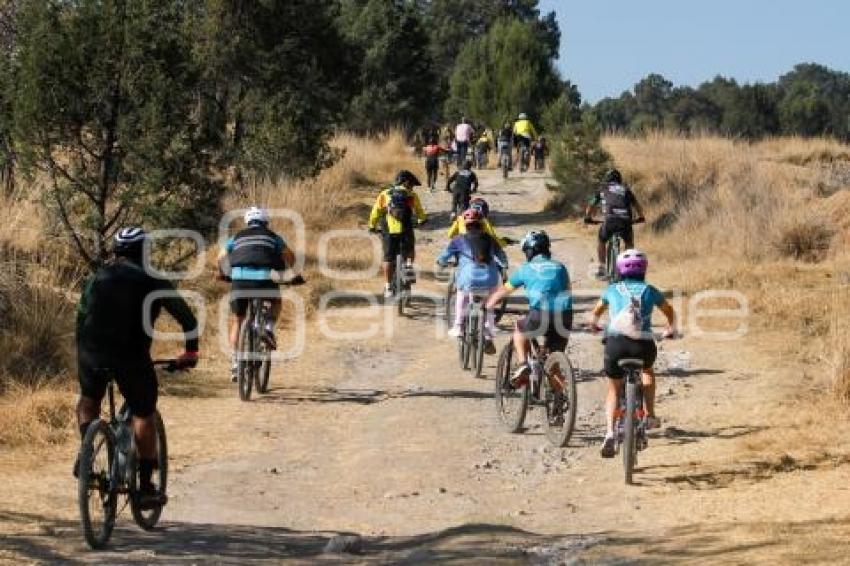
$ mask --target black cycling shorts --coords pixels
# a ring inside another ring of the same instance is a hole
[[[609,378],[619,379],[623,377],[623,370],[618,366],[618,362],[623,359],[630,358],[635,358],[643,360],[643,364],[644,369],[651,369],[657,357],[657,348],[654,340],[636,340],[623,336],[609,336],[606,340],[604,351],[604,371]]]
[[[634,238],[631,220],[608,218],[600,225],[599,234],[599,242],[606,242],[616,234],[619,233],[623,239],[627,249],[634,248]]]
[[[520,319],[517,323],[519,329],[527,338],[535,338],[544,337],[544,346],[551,351],[564,351],[568,345],[569,332],[572,328],[573,310],[559,311],[554,311],[531,309],[526,316]]]
[[[412,257],[415,249],[415,238],[412,232],[397,234],[388,234],[384,233],[383,242],[384,262],[394,262],[397,255],[401,253],[405,259]]]
[[[105,368],[93,367],[81,361],[78,365],[78,378],[82,396],[95,400],[99,405],[105,394],[109,378],[114,378],[120,392],[127,402],[132,415],[141,418],[148,417],[155,411],[158,395],[158,383],[156,373],[153,366],[150,362],[135,364],[119,368]]]
[[[245,294],[238,297],[231,296],[230,304],[231,312],[239,317],[245,316],[249,303],[254,297],[249,296],[251,291],[264,291],[260,298],[271,300],[279,300],[279,286],[276,282],[269,280],[232,280],[231,292],[244,292]],[[269,295],[268,291],[274,291],[273,297]]]

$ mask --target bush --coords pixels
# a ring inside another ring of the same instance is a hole
[[[601,146],[601,133],[595,118],[586,112],[579,123],[568,125],[555,139],[551,149],[552,153],[551,167],[557,183],[557,189],[561,194],[559,200],[568,208],[579,210],[593,191],[603,179],[604,172],[614,164],[611,155]]]

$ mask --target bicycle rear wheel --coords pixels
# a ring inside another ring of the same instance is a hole
[[[166,496],[168,473],[168,456],[166,435],[163,421],[158,410],[155,414],[155,425],[157,440],[157,456],[156,481],[155,486],[162,496]],[[131,496],[130,501],[131,512],[134,520],[140,528],[148,531],[154,529],[160,519],[163,507],[161,505],[151,509],[141,509],[135,497]],[[138,467],[134,474],[134,484],[131,493],[136,491],[139,485]]]
[[[255,334],[252,328],[253,324],[252,308],[241,325],[238,344],[238,386],[240,399],[244,401],[250,400],[254,379],[254,374],[256,370],[256,365],[253,359],[255,352]]]
[[[568,445],[575,423],[577,408],[577,391],[571,363],[564,352],[553,352],[547,358],[544,364],[544,373],[542,397],[544,408],[542,412],[543,424],[547,439],[554,445],[558,447],[564,447]]]
[[[626,408],[624,418],[624,442],[622,447],[625,479],[626,484],[633,484],[633,473],[636,462],[636,423],[635,419],[636,405],[636,383],[627,381],[626,386]]]
[[[454,324],[455,320],[456,294],[457,291],[453,275],[451,280],[448,285],[446,293],[446,304],[445,308],[446,324],[448,328],[452,328]]]
[[[522,430],[529,403],[529,388],[527,383],[518,388],[512,387],[509,382],[511,376],[515,368],[513,362],[513,342],[508,342],[501,351],[497,367],[495,383],[495,399],[497,414],[501,423],[508,432],[517,433]]]
[[[114,528],[117,511],[117,489],[113,472],[115,468],[116,439],[108,424],[100,418],[90,424],[81,446],[80,453],[78,485],[78,500],[82,531],[87,544],[93,549],[103,548],[108,541]]]
[[[394,280],[396,298],[397,312],[399,316],[403,316],[404,312],[407,290],[406,292],[403,280],[404,258],[399,253],[396,257]]]
[[[471,306],[469,306],[470,312],[467,313],[466,320],[461,340],[461,361],[461,366],[463,370],[469,370],[473,357],[474,332],[472,316],[471,315]]]
[[[475,307],[476,315],[475,314],[476,326],[474,338],[475,344],[474,375],[477,379],[482,377],[485,345],[485,330],[484,325],[486,316],[483,310]]]
[[[264,349],[263,352],[263,359],[259,364],[257,382],[257,391],[264,394],[268,392],[268,388],[270,379],[271,359],[271,354]]]

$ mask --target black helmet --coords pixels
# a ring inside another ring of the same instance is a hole
[[[113,251],[115,255],[127,257],[140,257],[142,252],[143,246],[147,235],[143,229],[139,227],[126,227],[118,231],[113,238]]]
[[[620,172],[617,169],[613,168],[606,172],[605,177],[605,183],[615,183],[619,184],[622,183],[622,177]]]
[[[551,246],[550,239],[546,232],[542,230],[532,230],[525,235],[521,243],[521,248],[526,257],[529,261],[538,254],[550,255],[550,248]]]
[[[413,186],[421,186],[421,184],[417,177],[414,174],[407,170],[400,170],[397,175],[395,181],[396,185],[402,184],[409,183]]]
[[[464,163],[465,168],[467,169],[471,169],[473,165],[473,163],[472,159],[467,158]]]

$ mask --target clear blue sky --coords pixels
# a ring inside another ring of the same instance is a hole
[[[562,75],[578,85],[584,100],[594,102],[606,96],[617,96],[651,72],[660,73],[677,85],[696,85],[719,74],[745,82],[772,81],[799,62],[815,62],[850,73],[850,0],[540,0],[541,12],[556,11],[562,34],[560,59],[557,63]]]

